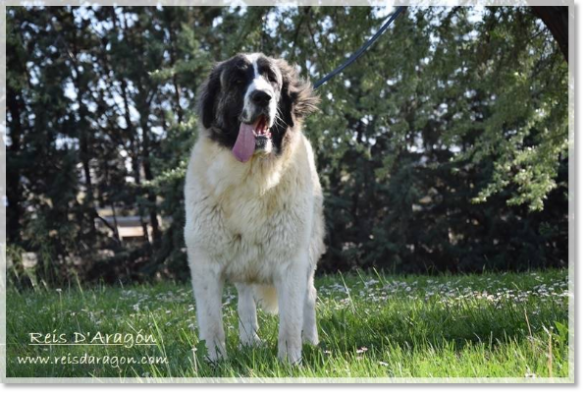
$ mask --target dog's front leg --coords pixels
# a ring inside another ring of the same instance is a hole
[[[307,288],[308,256],[303,254],[286,266],[282,271],[277,279],[276,284],[279,301],[279,327],[278,356],[280,360],[296,364],[300,363],[302,348],[301,334],[303,323],[303,312]]]
[[[236,283],[235,285],[238,292],[238,307],[239,329],[239,333],[241,345],[248,346],[252,346],[261,344],[261,341],[257,334],[258,330],[256,306],[253,294],[253,289],[252,285],[243,283]]]
[[[222,358],[226,358],[225,339],[225,334],[222,319],[222,300],[223,280],[216,266],[200,260],[191,264],[192,276],[192,281],[195,297],[199,330],[199,340],[205,340],[206,346],[208,350],[208,357],[210,361],[215,362]]]

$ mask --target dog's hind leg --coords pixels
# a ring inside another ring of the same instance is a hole
[[[210,266],[200,259],[194,259],[191,252],[189,257],[191,262],[192,280],[196,304],[197,314],[199,329],[199,341],[204,340],[208,351],[208,357],[210,361],[215,362],[222,358],[226,358],[225,339],[225,334],[222,319],[222,300],[223,280],[219,272],[215,272]]]
[[[302,338],[304,342],[314,345],[317,345],[319,342],[316,321],[316,310],[315,310],[317,294],[314,284],[313,274],[311,274],[307,288],[303,314],[303,321]]]
[[[250,346],[259,345],[261,341],[257,334],[258,328],[256,305],[254,298],[254,290],[252,285],[241,283],[236,283],[235,286],[238,292],[238,307],[239,333],[240,343],[245,346]]]

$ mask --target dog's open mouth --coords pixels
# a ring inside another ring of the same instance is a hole
[[[231,151],[239,162],[247,162],[253,155],[256,149],[264,149],[268,142],[268,140],[271,136],[268,119],[265,115],[261,115],[251,124],[241,123],[236,141]]]
[[[260,115],[254,124],[254,135],[257,137],[271,137],[271,135],[268,124],[268,121],[265,115]]]

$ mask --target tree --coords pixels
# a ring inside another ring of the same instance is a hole
[[[319,89],[321,112],[307,119],[304,131],[314,144],[325,195],[328,251],[319,268],[330,271],[373,267],[401,272],[478,271],[485,269],[524,269],[566,265],[568,260],[567,148],[568,142],[568,74],[562,46],[562,8],[490,7],[480,10],[470,7],[410,7],[360,59]],[[39,255],[36,277],[50,281],[68,280],[75,276],[85,280],[125,281],[188,277],[183,236],[183,180],[190,149],[197,136],[196,91],[214,63],[238,52],[262,51],[298,64],[302,75],[315,81],[340,64],[378,29],[392,9],[372,7],[7,7],[8,235],[11,256],[18,260],[24,251]],[[145,235],[152,227],[152,242],[122,243],[114,222],[124,216],[138,216]],[[109,210],[114,226],[101,215]]]
[[[560,48],[567,63],[569,59],[568,51],[569,49],[569,36],[568,32],[569,26],[568,6],[533,6],[532,9],[535,15],[539,17],[545,24],[552,34]]]

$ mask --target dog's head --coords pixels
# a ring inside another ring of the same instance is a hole
[[[238,54],[232,58],[216,65],[200,89],[199,114],[203,126],[209,131],[208,137],[230,150],[239,161],[246,162],[255,154],[265,155],[280,154],[285,148],[291,133],[296,132],[296,125],[307,115],[317,109],[319,99],[313,93],[311,84],[301,79],[295,69],[283,60],[270,58],[260,54]]]

